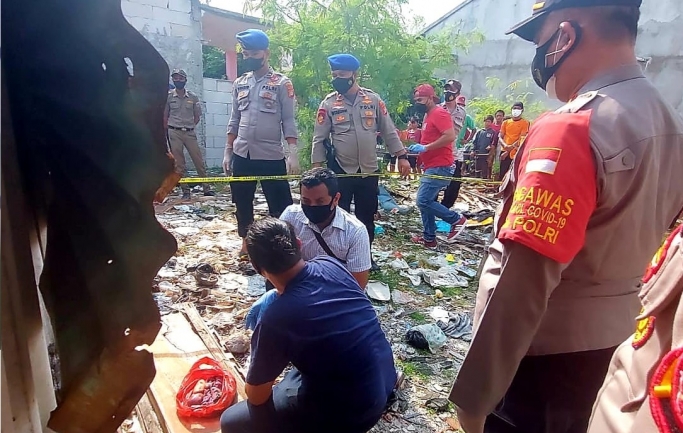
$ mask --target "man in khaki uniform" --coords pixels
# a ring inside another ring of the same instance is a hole
[[[181,69],[175,69],[172,74],[172,78],[175,88],[169,91],[164,114],[164,120],[170,143],[171,152],[175,160],[176,172],[182,176],[185,174],[186,164],[184,153],[184,148],[187,150],[198,173],[199,177],[206,177],[206,169],[196,136],[195,129],[201,117],[201,108],[198,96],[185,88],[187,81],[187,73]],[[183,193],[183,199],[190,199],[190,185],[184,182],[181,186]],[[212,196],[216,194],[210,190],[208,184],[203,183],[204,196]]]
[[[634,52],[640,0],[548,0],[534,5],[533,17],[510,31],[539,46],[532,64],[533,78],[548,94],[568,103],[553,113],[547,113],[534,122],[502,186],[503,202],[496,217],[495,236],[480,280],[475,311],[475,335],[449,396],[457,407],[459,420],[466,432],[584,433],[587,427],[591,409],[615,348],[633,331],[633,319],[638,313],[642,272],[672,221],[683,207],[683,172],[679,167],[683,156],[683,120],[642,74]]]
[[[635,334],[617,348],[609,368],[606,379],[598,394],[588,430],[589,433],[638,433],[683,432],[683,233],[680,225],[667,239],[653,259],[644,277],[644,286],[640,294],[643,307],[635,325]]]
[[[323,162],[327,162],[328,167],[338,174],[378,173],[379,168],[376,150],[377,132],[380,132],[388,152],[398,157],[398,167],[401,175],[406,176],[410,173],[410,166],[406,152],[384,102],[376,93],[369,89],[360,87],[357,81],[360,62],[351,54],[336,54],[328,58],[333,77],[332,84],[336,91],[326,96],[319,106],[314,131],[311,160],[314,166],[321,166]],[[355,215],[366,227],[371,245],[374,239],[374,218],[378,205],[378,176],[359,177],[339,177],[340,197],[339,206],[348,212],[353,199],[355,207]],[[373,260],[373,269],[378,269]]]

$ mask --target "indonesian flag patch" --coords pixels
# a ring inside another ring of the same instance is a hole
[[[529,154],[525,168],[525,173],[539,172],[554,175],[561,155],[562,150],[558,148],[534,148],[529,150]]]

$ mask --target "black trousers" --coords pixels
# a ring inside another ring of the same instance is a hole
[[[446,189],[440,204],[450,209],[455,203],[458,197],[461,186],[461,182],[458,180],[452,180]],[[455,161],[455,168],[453,176],[455,178],[462,178],[462,161]]]
[[[236,207],[236,214],[238,226],[238,235],[243,238],[246,236],[248,228],[252,223],[254,219],[253,202],[258,181],[239,181],[230,183],[232,201]],[[234,177],[287,175],[285,160],[253,160],[248,157],[244,158],[233,154],[232,171]],[[261,184],[268,206],[269,214],[274,217],[279,217],[286,207],[293,204],[289,183],[285,180],[263,180]]]
[[[493,413],[486,418],[484,433],[586,433],[594,402],[606,375],[610,361],[616,347],[606,349],[562,354],[538,356],[528,356],[523,358],[511,385],[502,401]]]
[[[488,154],[478,154],[475,158],[475,177],[483,179],[489,179],[488,172]]]
[[[350,207],[352,200],[355,205],[355,215],[366,227],[371,245],[374,240],[374,218],[378,208],[378,176],[370,176],[368,177],[340,177],[338,180],[341,196],[339,203],[340,207],[350,213]]]
[[[384,406],[372,408],[366,413],[363,420],[359,420],[350,414],[346,416],[341,415],[339,419],[321,416],[320,409],[315,402],[306,402],[304,396],[305,392],[302,388],[301,374],[295,368],[284,375],[283,381],[273,387],[273,392],[269,401],[259,406],[250,405],[247,401],[242,401],[230,407],[221,415],[221,433],[364,433],[371,429],[379,420],[383,412]],[[324,401],[319,404],[325,406]]]
[[[504,159],[500,159],[500,168],[498,177],[498,181],[502,181],[503,178],[507,172],[509,170],[512,163],[512,160],[509,155]]]

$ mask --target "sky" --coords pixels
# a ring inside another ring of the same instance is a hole
[[[465,0],[450,0],[435,2],[428,2],[424,0],[408,0],[408,10],[405,12],[423,16],[426,25],[430,24],[454,8]],[[243,12],[244,0],[210,0],[210,5],[219,8],[237,12]],[[424,6],[429,3],[428,7]]]

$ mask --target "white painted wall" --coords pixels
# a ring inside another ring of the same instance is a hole
[[[205,120],[206,163],[208,167],[222,167],[223,155],[226,143],[227,129],[230,114],[232,99],[232,82],[218,79],[203,78],[203,96],[202,94],[204,118]]]
[[[542,91],[536,87],[530,79],[530,64],[535,52],[535,46],[514,36],[507,36],[503,33],[513,25],[529,16],[536,0],[466,0],[453,14],[427,30],[426,34],[433,34],[449,27],[467,32],[475,29],[484,33],[486,40],[483,44],[472,47],[468,53],[458,53],[459,69],[453,67],[438,74],[444,78],[457,77],[463,84],[463,93],[471,97],[489,94],[486,85],[486,77],[498,77],[504,85],[519,80],[530,81],[529,90],[536,98],[546,101],[548,106],[554,106],[555,102],[549,102]],[[636,54],[641,57],[653,57],[646,73],[662,94],[679,112],[683,113],[683,12],[683,0],[643,0]]]

